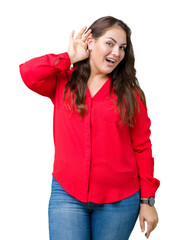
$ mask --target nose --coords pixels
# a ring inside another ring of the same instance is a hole
[[[120,52],[120,48],[117,46],[115,46],[112,51],[112,53],[115,57],[119,57],[121,53]]]

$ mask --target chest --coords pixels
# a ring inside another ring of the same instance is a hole
[[[91,97],[93,97],[95,94],[96,96],[96,94],[103,86],[107,80],[105,81],[92,82],[87,84]]]

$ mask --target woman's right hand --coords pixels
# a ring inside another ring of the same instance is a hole
[[[74,38],[74,30],[71,32],[69,44],[68,51],[69,56],[72,64],[76,63],[77,62],[81,61],[88,58],[89,56],[89,52],[88,48],[87,39],[90,35],[91,33],[91,29],[89,29],[84,35],[84,33],[87,28],[86,26],[81,29],[81,30],[77,35],[75,39]]]

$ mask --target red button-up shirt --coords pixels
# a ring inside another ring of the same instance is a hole
[[[54,121],[53,123],[55,151],[55,155],[53,171],[53,176],[70,195],[83,202],[106,203],[115,202],[130,196],[140,189],[142,198],[155,197],[155,193],[160,184],[159,180],[153,177],[154,167],[154,161],[152,154],[150,136],[150,127],[151,123],[147,114],[147,110],[137,94],[141,115],[136,111],[134,115],[136,122],[134,128],[129,128],[127,124],[122,124],[117,110],[109,95],[110,76],[96,94],[92,98],[88,88],[85,96],[85,100],[88,107],[88,112],[86,116],[80,120],[80,115],[77,111],[72,112],[63,102],[63,93],[65,85],[69,80],[74,69],[70,69],[71,62],[68,53],[66,52],[61,54],[48,54],[40,57],[34,58],[20,65],[20,72],[23,80],[27,87],[41,95],[49,97],[52,101],[54,105]],[[113,99],[118,100],[113,88],[112,95]],[[58,63],[56,61],[60,59]]]

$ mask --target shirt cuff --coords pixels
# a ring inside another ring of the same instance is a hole
[[[51,66],[58,69],[62,71],[66,71],[70,69],[71,63],[70,57],[69,56],[67,52],[63,52],[65,53],[55,54],[51,54],[45,55],[49,58],[48,59],[50,66]],[[60,61],[57,61],[58,60]]]
[[[147,198],[154,197],[155,199],[155,194],[157,190],[160,185],[160,181],[157,179],[153,177],[149,176],[141,177],[140,175],[140,188],[141,196],[139,197],[143,198]]]

